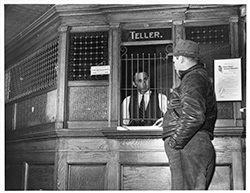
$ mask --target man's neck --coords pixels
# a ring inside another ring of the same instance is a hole
[[[145,91],[147,92],[142,93],[138,91],[139,94],[141,95],[150,94],[152,92],[149,90]]]

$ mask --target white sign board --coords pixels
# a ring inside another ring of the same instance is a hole
[[[108,65],[104,65],[106,66],[91,66],[91,76],[94,75],[105,75],[110,74],[110,66]]]
[[[236,58],[234,59],[223,59],[215,60],[214,63],[214,82],[215,90],[217,101],[238,101],[242,100],[242,89],[241,64],[241,60],[240,58]]]

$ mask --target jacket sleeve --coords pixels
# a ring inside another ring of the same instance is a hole
[[[175,133],[170,137],[169,144],[172,147],[176,149],[183,149],[185,146],[191,139],[195,134],[201,127],[205,121],[206,103],[206,97],[207,87],[205,79],[199,74],[190,74],[182,80],[180,87],[180,94],[181,92],[180,98],[182,107],[180,111],[179,116],[178,123],[176,124]]]

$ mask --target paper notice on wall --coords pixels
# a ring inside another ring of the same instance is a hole
[[[225,59],[215,60],[214,63],[214,82],[215,90],[217,101],[237,101],[242,100],[242,96],[241,71],[241,60],[240,58],[236,58],[234,59]]]
[[[110,66],[108,65],[104,65],[106,66],[91,66],[91,76],[94,75],[106,75],[110,74]]]

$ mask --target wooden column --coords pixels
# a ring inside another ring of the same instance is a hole
[[[107,175],[108,179],[107,180],[107,189],[110,190],[119,190],[120,183],[119,185],[120,179],[120,169],[119,152],[119,143],[117,140],[111,139],[107,141],[109,148],[109,159],[107,165],[108,174]]]
[[[243,172],[242,157],[242,153],[241,138],[235,138],[231,140],[231,146],[234,148],[230,151],[232,151],[232,164],[233,182],[233,189],[236,190],[243,190],[244,188]]]
[[[56,125],[56,129],[63,128],[67,128],[66,121],[66,109],[67,105],[66,101],[67,97],[67,72],[68,66],[67,68],[68,58],[68,50],[67,52],[68,46],[68,37],[70,29],[70,28],[71,27],[65,26],[59,28],[59,55],[57,70],[57,110]]]
[[[56,145],[57,151],[55,155],[55,161],[54,178],[54,189],[57,190],[67,190],[67,180],[68,176],[67,169],[68,171],[67,158],[67,152],[63,151],[65,148],[65,139],[63,138],[58,138],[56,142],[58,144]]]
[[[234,17],[230,18],[230,34],[231,52],[231,58],[238,58],[239,56],[239,40],[238,23],[238,17]],[[233,103],[234,113],[234,125],[237,126],[242,126],[242,121],[237,121],[240,119],[242,119],[242,115],[240,111],[239,110],[241,107],[241,102],[235,102]]]
[[[59,55],[57,71],[57,113],[55,129],[60,129],[67,128],[66,111],[67,113],[67,88],[68,82],[67,84],[68,58],[68,38],[71,27],[65,26],[59,28]],[[54,189],[57,190],[66,190],[67,168],[66,155],[68,154],[65,152],[60,152],[60,149],[65,149],[63,148],[64,144],[64,138],[59,138],[56,142],[55,164],[54,177]]]
[[[110,66],[111,64],[110,75],[109,84],[110,88],[110,92],[109,115],[110,118],[109,123],[109,127],[117,127],[119,118],[120,116],[120,111],[117,110],[121,109],[116,105],[120,105],[120,85],[117,83],[120,83],[120,56],[120,39],[119,30],[120,24],[118,23],[113,23],[109,25],[111,26],[111,29],[112,38],[111,45],[111,52],[110,57],[111,55],[111,61]]]

